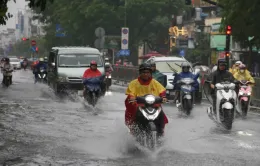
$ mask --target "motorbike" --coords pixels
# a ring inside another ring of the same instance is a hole
[[[47,81],[46,74],[47,76],[46,70],[44,68],[40,68],[39,73],[38,71],[38,76],[37,80],[38,78],[37,82],[44,83],[48,82]]]
[[[105,76],[106,82],[106,88],[108,91],[109,88],[112,84],[112,79],[111,72],[106,72],[106,78]]]
[[[184,78],[180,79],[177,83],[181,85],[180,90],[180,101],[177,100],[176,102],[176,106],[178,109],[180,111],[186,114],[186,115],[190,115],[192,108],[193,110],[194,100],[194,93],[196,89],[195,88],[193,85],[198,78],[199,76],[199,74],[198,74],[193,78]]]
[[[23,66],[24,70],[26,70],[28,63],[25,61],[22,62],[22,68]]]
[[[236,115],[237,93],[236,95],[235,89],[236,85],[234,83],[226,82],[221,82],[223,83],[218,83],[215,85],[216,93],[216,113],[217,114],[213,113],[212,107],[208,107],[207,110],[207,111],[209,118],[216,122],[217,124],[221,124],[222,126],[228,130],[230,130],[232,129],[232,125]]]
[[[153,95],[149,94],[141,97],[137,97],[136,100],[138,106],[138,110],[137,110],[135,127],[132,134],[134,135],[138,143],[139,143],[143,146],[151,150],[156,148],[159,144],[159,140],[160,134],[158,131],[159,130],[157,125],[156,125],[155,121],[159,116],[162,110],[161,104],[163,101],[161,97],[156,97]]]
[[[84,89],[83,96],[86,101],[91,105],[92,105],[94,108],[97,103],[99,97],[102,96],[103,92],[102,91],[101,85],[104,79],[104,76],[99,76],[101,77],[95,77],[84,79],[83,83],[84,85]]]
[[[251,94],[252,90],[251,86],[248,85],[252,84],[251,82],[243,80],[242,80],[240,81],[239,82],[239,90],[238,97],[239,103],[238,103],[242,113],[242,118],[245,118],[247,115],[248,109],[249,111],[249,106],[251,98]]]
[[[7,87],[9,87],[11,84],[11,76],[5,76],[5,80],[4,78],[3,84]],[[5,69],[3,70],[7,73],[12,73],[13,71],[14,70]]]

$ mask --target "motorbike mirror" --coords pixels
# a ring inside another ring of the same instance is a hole
[[[54,62],[50,64],[53,65],[51,66],[55,67],[55,63]]]
[[[155,101],[155,103],[162,103],[163,102],[163,98],[159,97],[157,97]]]

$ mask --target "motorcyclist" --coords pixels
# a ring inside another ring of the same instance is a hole
[[[35,83],[37,82],[39,71],[40,73],[41,68],[43,68],[46,72],[47,70],[47,65],[44,63],[44,59],[43,58],[39,58],[39,63],[37,64],[36,65],[34,68],[33,72],[35,76]],[[47,72],[46,73],[47,75]]]
[[[151,62],[152,77],[160,83],[165,87],[167,84],[167,77],[160,72],[160,71],[156,69],[156,63],[155,62]]]
[[[227,71],[228,67],[227,69],[227,64],[226,60],[222,59],[219,59],[218,62],[218,66],[217,71],[216,71],[212,74],[212,78],[211,85],[210,85],[212,89],[212,93],[211,94],[213,102],[213,109],[215,115],[216,113],[216,101],[215,86],[218,82],[219,83],[227,81],[230,82],[234,82],[234,78],[231,72]]]
[[[104,59],[105,63],[109,63],[109,58],[105,57],[107,58]]]
[[[90,68],[86,69],[83,75],[83,80],[89,78],[97,77],[102,76],[102,74],[97,68],[97,62],[93,60],[90,62]],[[86,90],[84,87],[84,95],[85,97]],[[103,87],[101,87],[102,90]],[[100,85],[102,86],[104,85]]]
[[[10,63],[10,59],[9,58],[5,58],[5,62],[3,66],[3,81],[2,82],[3,84],[6,78],[6,76],[10,76],[10,81],[12,85],[12,77],[13,67]],[[5,71],[7,70],[11,72],[9,72]]]
[[[166,90],[159,82],[152,78],[152,73],[151,66],[148,64],[141,64],[139,67],[139,77],[136,79],[130,82],[126,91],[127,99],[126,97],[125,104],[126,109],[125,114],[125,123],[129,128],[131,132],[133,129],[132,127],[135,123],[135,119],[139,112],[137,112],[137,105],[135,101],[136,97],[143,96],[148,94],[152,94],[156,96],[159,96],[163,98],[163,102],[167,102],[166,95]],[[163,111],[162,111],[155,123],[158,123],[159,128],[160,128],[158,132],[163,136],[165,124],[167,124],[168,120],[166,116]]]
[[[26,58],[24,58],[22,62],[22,64],[23,68],[25,63],[27,65],[25,67],[29,66],[28,65],[28,59]]]
[[[176,74],[173,81],[174,89],[176,91],[175,94],[174,103],[178,98],[179,100],[180,89],[180,85],[178,83],[179,80],[185,78],[193,78],[194,80],[193,88],[198,89],[199,85],[199,83],[197,79],[195,81],[195,75],[190,71],[190,67],[189,63],[185,62],[183,62],[181,66],[182,68],[182,72],[178,74]]]
[[[237,71],[238,73],[239,67],[240,64],[241,66],[242,62],[240,61],[239,61],[235,62],[236,63],[232,66],[233,67],[229,69],[229,73],[230,72],[234,75]]]
[[[255,82],[255,81],[253,77],[251,76],[250,72],[246,69],[246,65],[242,64],[239,66],[239,70],[238,72],[234,74],[234,78],[239,81],[244,80],[251,82],[253,85]]]

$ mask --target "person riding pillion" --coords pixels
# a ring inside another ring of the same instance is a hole
[[[156,64],[155,62],[151,62],[152,77],[160,83],[165,87],[166,87],[167,83],[167,76],[163,74],[158,70],[157,71]]]

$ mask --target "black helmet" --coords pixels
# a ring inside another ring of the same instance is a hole
[[[156,63],[153,61],[150,63],[151,67],[156,67]]]
[[[218,62],[218,67],[220,64],[223,65],[227,66],[227,61],[224,59],[219,59]]]
[[[190,67],[189,63],[185,62],[183,62],[181,66],[182,68],[186,67],[190,68]]]
[[[146,63],[144,63],[140,65],[139,68],[139,72],[140,72],[144,70],[148,70],[152,72],[151,65]]]
[[[9,58],[5,58],[5,62],[8,62],[9,64],[10,60]]]

